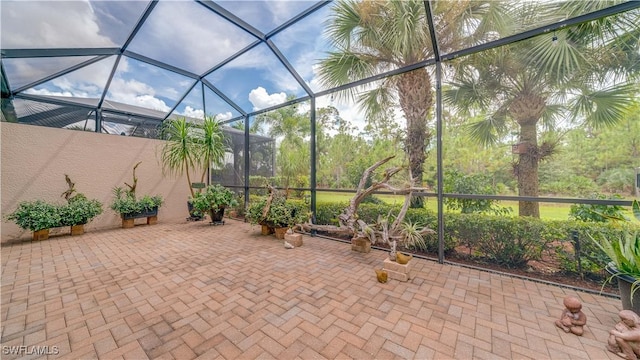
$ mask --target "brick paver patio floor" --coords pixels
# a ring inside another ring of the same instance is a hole
[[[614,326],[620,306],[620,300],[554,286],[415,258],[415,277],[407,282],[377,283],[374,268],[380,268],[387,253],[375,250],[367,254],[351,252],[349,244],[305,236],[303,247],[287,250],[273,236],[262,236],[258,227],[229,219],[225,226],[211,226],[205,223],[161,223],[157,225],[89,232],[81,236],[57,236],[45,241],[14,244],[2,247],[1,335],[3,359],[36,358],[38,351],[50,351],[49,359],[255,359],[410,359],[452,358],[461,359],[618,359],[604,349],[609,330]],[[580,298],[589,321],[581,338],[561,331],[553,325],[563,309],[562,299],[569,294]]]

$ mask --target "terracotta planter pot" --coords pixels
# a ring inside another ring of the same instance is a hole
[[[122,219],[122,228],[133,228],[134,226],[134,218],[130,218],[132,219]]]
[[[267,225],[261,225],[261,234],[264,235],[268,235],[273,234],[274,230],[274,229]]]
[[[73,225],[71,226],[71,230],[70,232],[71,236],[75,236],[84,234],[84,225],[82,224],[78,225]]]
[[[273,230],[275,230],[275,235],[277,239],[279,239],[283,240],[288,229],[287,227],[277,227]]]
[[[41,229],[43,230],[34,231],[33,234],[33,241],[47,240],[49,237],[49,229]]]

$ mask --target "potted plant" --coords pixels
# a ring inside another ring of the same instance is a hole
[[[192,200],[197,192],[201,192],[205,182],[205,177],[210,164],[221,165],[228,147],[219,121],[214,117],[208,117],[200,124],[190,122],[184,117],[169,120],[164,123],[161,131],[161,135],[165,142],[162,148],[161,157],[164,171],[172,174],[181,175],[185,174]],[[189,199],[187,205],[189,210],[190,220],[200,220],[202,215],[195,212]],[[200,182],[192,182],[192,176],[194,172],[200,172]],[[200,186],[193,186],[196,184],[203,184]]]
[[[85,195],[81,194],[77,194],[68,200],[67,204],[60,207],[59,212],[60,210],[61,226],[71,226],[71,235],[79,235],[84,233],[84,225],[103,212],[102,203],[94,199],[87,199]]]
[[[7,219],[15,222],[20,227],[25,230],[33,231],[33,240],[46,240],[49,236],[49,229],[61,226],[61,219],[58,207],[41,200],[27,201],[19,203],[17,209],[13,212],[7,215]]]
[[[618,280],[623,310],[633,310],[640,315],[640,272],[640,229],[634,224],[624,224],[628,226],[623,230],[623,234],[618,238],[613,239],[600,237],[597,239],[591,236],[591,238],[600,249],[606,254],[610,261],[606,268],[611,275],[604,284],[614,279]],[[640,203],[635,199],[632,204],[632,214],[640,222]]]
[[[65,178],[68,188],[62,195],[67,201],[67,204],[60,207],[61,226],[71,226],[71,235],[80,235],[84,233],[84,226],[95,217],[102,213],[102,203],[97,200],[89,200],[83,193],[76,193],[75,185],[67,174],[65,174]]]
[[[114,199],[110,207],[122,217],[122,228],[130,228],[134,226],[134,219],[147,217],[147,224],[152,225],[157,223],[158,208],[163,204],[163,198],[158,195],[154,196],[146,195],[141,198],[136,198],[135,194],[120,187],[113,188]]]
[[[306,221],[308,216],[308,211],[305,206],[301,201],[288,200],[285,196],[279,195],[274,195],[267,198],[262,197],[255,199],[251,202],[246,210],[245,217],[253,224],[259,224],[263,226],[263,235],[275,232],[277,238],[284,239],[285,233],[296,224]]]
[[[153,196],[145,195],[140,198],[136,197],[137,178],[135,174],[136,169],[142,162],[138,162],[133,169],[133,181],[132,185],[126,184],[128,191],[121,187],[115,187],[113,190],[114,198],[110,206],[111,209],[121,215],[123,228],[130,228],[134,226],[134,219],[147,217],[147,224],[150,225],[157,223],[158,208],[163,204],[163,198],[158,195]]]
[[[266,220],[266,214],[264,214],[264,210],[266,206],[268,201],[266,197],[258,197],[250,200],[250,201],[245,211],[245,219],[254,225],[258,224],[262,226],[262,235],[268,235],[273,233],[273,227],[268,224]]]
[[[210,185],[202,192],[197,192],[191,200],[192,205],[194,209],[203,213],[209,212],[211,218],[211,222],[215,224],[219,223],[223,223],[223,219],[225,208],[229,207],[236,206],[238,203],[235,197],[235,193],[229,189],[219,184]]]

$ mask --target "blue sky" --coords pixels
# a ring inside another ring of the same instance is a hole
[[[149,4],[145,1],[3,1],[1,5],[2,27],[1,43],[3,49],[45,48],[81,48],[122,47],[137,20]],[[258,39],[194,1],[167,1],[159,2],[126,50],[158,60],[198,75],[205,75],[222,61]],[[246,112],[250,112],[283,103],[288,95],[305,96],[306,92],[264,43],[204,77]],[[197,80],[122,56],[107,94],[107,99],[157,110],[169,112]],[[315,64],[329,48],[322,34],[323,20],[327,18],[330,10],[330,4],[270,38],[313,91],[321,90],[314,71]],[[115,61],[113,56],[76,71],[35,86],[25,91],[30,94],[90,98],[100,97]],[[315,1],[222,1],[216,3],[264,33],[268,33],[298,14],[314,5]],[[5,69],[12,88],[26,85],[87,59],[83,58],[63,58],[3,59]],[[204,113],[201,85],[199,81],[175,110],[180,114],[199,117]],[[238,111],[221,100],[216,94],[205,88],[206,111],[224,119],[239,115]]]

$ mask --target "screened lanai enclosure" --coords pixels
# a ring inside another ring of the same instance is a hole
[[[422,224],[440,231],[421,245],[421,250],[442,260],[458,248],[475,255],[482,248],[488,261],[516,267],[541,258],[561,242],[560,269],[584,275],[600,256],[585,243],[582,263],[574,250],[576,238],[588,242],[584,233],[570,221],[590,221],[587,209],[612,209],[626,215],[640,188],[640,1],[449,0],[445,1],[137,1],[1,1],[2,122],[122,136],[116,147],[144,138],[162,141],[159,129],[168,120],[180,118],[196,123],[213,116],[223,124],[229,145],[223,165],[211,166],[207,182],[220,183],[236,190],[247,204],[270,184],[307,203],[314,223],[331,224],[356,190],[366,169],[383,158],[394,156],[385,166],[403,168],[388,183],[398,189],[414,184],[419,190],[412,193],[409,225]],[[404,196],[381,190],[362,209],[380,205],[368,215],[371,220],[403,205]],[[516,233],[513,227],[537,234],[535,239]],[[381,168],[367,183],[377,182],[385,171]],[[108,149],[98,155],[109,157]]]

